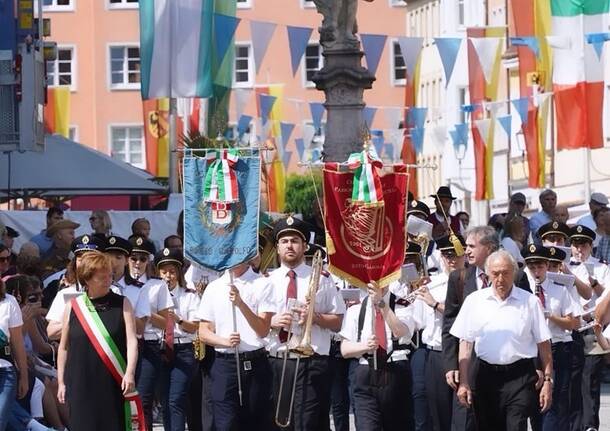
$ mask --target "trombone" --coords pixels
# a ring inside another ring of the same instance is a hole
[[[312,263],[312,272],[310,276],[308,290],[306,298],[309,302],[308,312],[305,321],[303,331],[299,334],[295,334],[289,327],[288,334],[288,340],[284,353],[281,377],[280,378],[279,390],[274,420],[277,426],[284,428],[288,427],[291,423],[295,397],[299,365],[301,357],[311,357],[314,353],[311,343],[311,338],[314,314],[315,312],[315,298],[318,288],[323,264],[321,252],[318,250],[314,255]],[[289,353],[296,353],[296,360],[290,398],[288,414],[281,415],[282,396],[284,392],[284,382],[286,373],[286,369]],[[280,420],[285,417],[285,421]]]

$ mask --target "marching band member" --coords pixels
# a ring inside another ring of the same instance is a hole
[[[551,335],[553,366],[554,371],[553,400],[551,407],[542,417],[542,430],[549,431],[553,430],[564,431],[569,431],[569,405],[571,370],[571,356],[572,340],[571,331],[578,326],[578,319],[574,316],[580,316],[580,305],[574,303],[569,292],[563,285],[559,285],[547,278],[549,260],[552,256],[550,249],[539,245],[529,244],[522,252],[528,272],[535,281],[534,288],[534,293],[538,298],[542,307]],[[553,256],[556,252],[553,247]]]
[[[360,364],[355,368],[353,395],[356,420],[359,429],[368,430],[394,430],[413,429],[413,405],[409,390],[411,376],[407,351],[398,351],[394,340],[403,337],[410,338],[415,324],[404,306],[398,305],[395,297],[387,287],[379,289],[376,283],[369,283],[368,288],[369,296],[362,302],[349,308],[346,314],[340,334],[343,339],[341,343],[341,352],[345,358],[358,358]],[[377,369],[372,368],[374,364],[373,355],[377,356]],[[370,300],[373,306],[367,305]]]
[[[431,425],[429,429],[436,431],[449,431],[451,427],[454,401],[454,392],[447,384],[443,370],[442,351],[442,328],[444,304],[446,297],[448,278],[451,271],[462,270],[465,266],[465,255],[458,256],[452,243],[447,236],[437,239],[436,247],[440,254],[445,271],[431,277],[431,282],[418,290],[418,298],[412,305],[414,318],[423,329],[421,336],[422,347],[427,351],[425,370],[425,382]],[[460,234],[456,235],[465,248],[465,242]]]
[[[538,234],[540,237],[544,246],[565,246],[570,236],[570,229],[568,225],[564,223],[555,221],[542,225],[538,231]]]
[[[150,308],[150,319],[146,322],[142,336],[143,340],[139,354],[138,369],[136,374],[137,388],[141,398],[144,411],[147,429],[152,431],[152,411],[155,389],[161,375],[162,360],[161,351],[161,345],[164,340],[164,334],[170,310],[174,305],[166,283],[161,279],[153,277],[148,277],[150,262],[150,258],[154,251],[154,245],[148,240],[141,236],[131,236],[129,241],[133,247],[128,262],[129,272],[125,277],[127,283],[134,284],[142,289],[141,295],[147,298]]]
[[[443,320],[442,342],[443,352],[443,360],[446,380],[448,385],[456,391],[460,382],[466,383],[460,376],[460,372],[458,368],[458,348],[459,340],[449,332],[462,306],[463,301],[472,293],[489,286],[489,278],[485,271],[485,263],[488,256],[499,248],[499,239],[494,228],[489,226],[479,226],[469,229],[466,235],[466,244],[465,253],[469,266],[463,270],[454,271],[449,275]],[[455,407],[452,418],[453,429],[468,430],[474,430],[474,420],[471,410],[465,409],[463,405]]]
[[[320,278],[320,282],[313,303],[306,305],[312,269],[303,262],[310,231],[305,222],[292,217],[277,221],[274,230],[274,234],[280,266],[264,279],[272,288],[272,296],[275,307],[275,314],[271,321],[272,332],[268,336],[267,343],[273,375],[273,408],[281,401],[281,411],[285,412],[290,402],[290,392],[284,389],[282,399],[278,400],[284,355],[288,355],[285,378],[291,385],[296,371],[297,373],[292,420],[288,429],[316,431],[329,428],[330,385],[331,381],[328,367],[331,333],[340,331],[345,306],[330,277],[324,274]],[[311,346],[315,352],[312,356],[300,358],[297,371],[295,354],[287,352],[287,334],[293,322],[293,310],[285,309],[291,297],[305,305],[294,308],[301,314],[300,327],[307,315],[309,306],[313,306],[315,311],[311,333]]]
[[[576,278],[575,285],[580,296],[580,302],[583,307],[583,317],[587,322],[592,319],[591,313],[595,310],[596,301],[603,296],[606,286],[610,286],[610,272],[607,265],[601,263],[592,256],[593,243],[596,236],[594,231],[584,225],[576,225],[571,228],[570,235],[572,258],[568,269]],[[582,415],[577,414],[580,410],[578,404],[570,407],[571,413],[575,416],[572,429],[598,428],[599,424],[600,393],[601,375],[604,366],[603,351],[594,348],[593,342],[595,337],[592,329],[582,333],[574,341],[575,357],[581,360],[576,364],[581,366],[582,376],[581,396],[576,401],[582,400]],[[572,379],[572,385],[576,384],[577,380]]]
[[[460,340],[459,353],[460,377],[457,395],[460,402],[466,406],[473,406],[479,430],[527,430],[527,421],[538,398],[541,411],[545,412],[551,406],[553,368],[550,342],[551,334],[546,324],[539,300],[533,295],[514,286],[514,277],[518,267],[513,257],[503,249],[492,254],[487,258],[486,271],[492,287],[479,290],[467,296],[452,326],[450,333]],[[544,380],[540,393],[537,398],[535,386],[538,379],[534,359],[539,356],[544,372]],[[476,365],[471,379],[469,375],[473,348],[476,353]]]
[[[165,357],[161,367],[161,399],[163,407],[163,418],[165,430],[174,431],[184,431],[186,422],[187,396],[196,365],[193,350],[193,336],[197,329],[197,323],[194,317],[199,305],[199,298],[195,292],[186,289],[182,273],[183,259],[182,251],[164,248],[155,255],[154,264],[161,279],[167,284],[173,303],[173,309],[168,316],[165,331],[165,338],[169,344],[165,346]]]
[[[258,276],[246,262],[226,271],[220,278],[211,282],[204,292],[197,314],[200,320],[199,329],[200,338],[208,345],[215,347],[215,357],[210,373],[214,423],[215,430],[268,430],[270,425],[271,370],[264,344],[264,338],[269,332],[271,318],[275,311],[275,304],[271,303],[270,288]],[[237,366],[235,352],[237,346],[239,354],[239,370]],[[240,407],[240,396],[244,405]]]

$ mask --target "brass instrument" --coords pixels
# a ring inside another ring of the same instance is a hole
[[[284,354],[281,378],[275,415],[275,421],[276,425],[282,428],[288,427],[291,423],[298,373],[298,369],[301,357],[309,357],[313,355],[314,351],[311,345],[311,337],[315,307],[315,297],[318,290],[320,278],[323,266],[322,255],[320,250],[315,252],[312,263],[312,272],[309,279],[309,285],[306,299],[309,303],[308,311],[303,330],[300,335],[293,334],[289,328],[288,340]],[[291,392],[289,408],[287,415],[280,415],[280,409],[282,401],[283,389],[289,352],[297,355]],[[280,421],[282,417],[286,417],[285,422]]]
[[[411,239],[414,242],[421,246],[421,251],[420,255],[421,263],[421,271],[422,277],[426,277],[430,274],[428,272],[427,261],[427,257],[426,259],[427,251],[429,246],[430,240],[429,236],[425,233],[421,233]]]
[[[199,361],[204,360],[206,352],[206,348],[205,344],[199,337],[199,331],[196,331],[196,335],[193,341],[193,350],[195,359]],[[201,299],[202,294],[209,282],[209,279],[207,275],[201,277],[199,281],[195,283],[196,292]]]

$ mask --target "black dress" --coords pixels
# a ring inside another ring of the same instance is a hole
[[[124,410],[124,400],[120,386],[112,376],[96,352],[74,312],[70,313],[69,324],[68,351],[66,369],[66,398],[69,409],[69,430],[74,431],[123,431],[125,427]],[[123,296],[110,292],[105,296],[91,300],[95,307],[101,319],[126,361],[127,349],[125,323],[123,316]]]

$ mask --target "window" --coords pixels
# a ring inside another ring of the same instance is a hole
[[[139,6],[139,0],[108,0],[108,5],[109,9],[137,9]]]
[[[75,76],[76,69],[75,64],[75,47],[58,47],[57,56],[55,60],[46,62],[47,76],[47,84],[52,87],[61,86],[70,86],[71,90],[74,91],[76,87]]]
[[[321,46],[317,43],[310,43],[307,47],[305,52],[303,74],[304,72],[304,87],[315,87],[315,84],[312,79],[315,73],[320,70],[323,65],[323,61],[322,52]]]
[[[254,78],[251,43],[244,43],[240,44],[236,43],[235,48],[235,56],[234,79],[234,87],[252,87]]]
[[[47,12],[62,11],[74,11],[74,0],[43,0],[43,10]]]
[[[407,76],[406,66],[401,50],[400,46],[398,42],[394,41],[392,44],[392,81],[394,85],[405,85]],[[411,73],[414,71],[410,71]]]
[[[457,0],[457,7],[458,27],[463,27],[465,24],[465,0]]]
[[[251,8],[253,0],[237,0],[237,8]]]
[[[111,126],[110,130],[111,140],[111,156],[115,159],[120,160],[140,168],[146,168],[145,163],[144,151],[143,130],[142,126]]]
[[[466,87],[460,87],[462,88],[458,88],[458,101],[460,108],[467,103],[467,91]],[[460,123],[465,123],[466,121],[466,114],[463,109],[460,109]]]
[[[398,7],[402,6],[406,6],[407,5],[406,0],[389,0],[390,2],[390,6]]]
[[[315,8],[315,4],[313,0],[301,0],[301,7],[304,8]]]
[[[140,89],[140,55],[138,46],[110,46],[110,85],[111,89]]]

